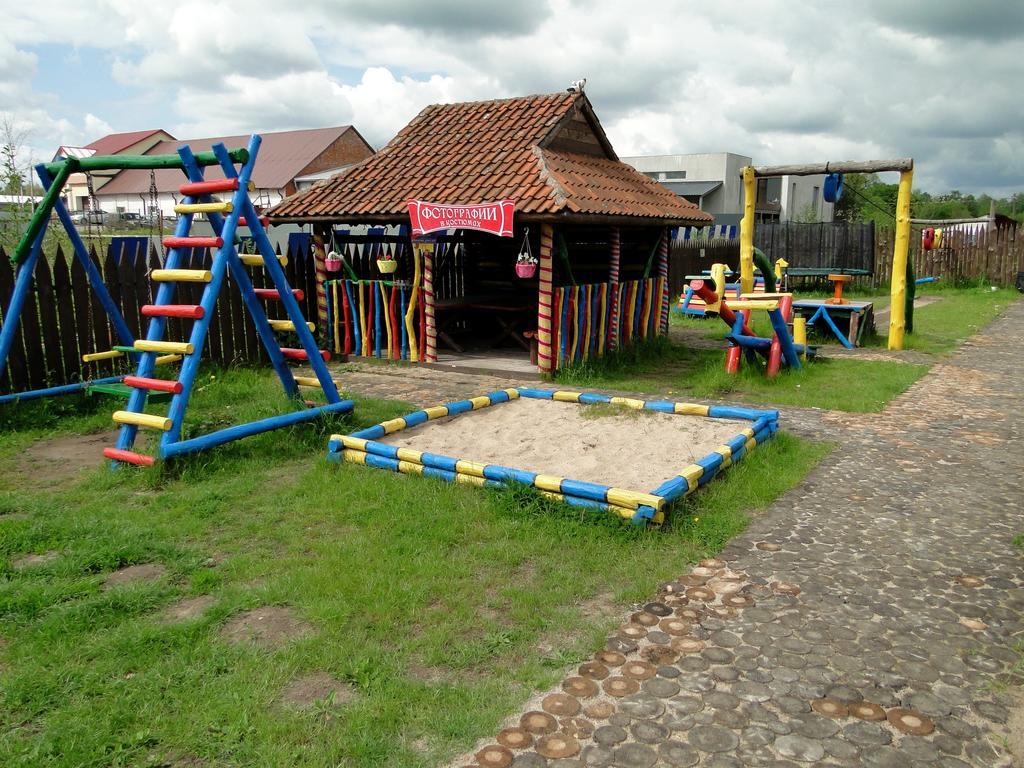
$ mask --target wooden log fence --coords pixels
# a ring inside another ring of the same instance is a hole
[[[125,358],[83,363],[83,354],[106,351],[119,341],[105,313],[93,295],[83,266],[59,248],[38,261],[33,284],[22,313],[5,371],[0,380],[0,394],[65,384],[130,372],[130,361]],[[204,359],[224,365],[268,362],[238,291],[234,287],[229,275],[212,319]],[[136,337],[144,336],[148,321],[140,313],[141,306],[152,302],[155,291],[148,277],[150,271],[161,266],[160,256],[152,249],[147,258],[119,257],[109,253],[101,260],[93,249],[91,255],[128,326]],[[307,318],[317,318],[315,262],[310,251],[293,251],[284,270],[292,287],[304,291],[300,305]],[[6,253],[0,247],[0,322],[7,322],[2,314],[13,292],[15,274]],[[210,269],[213,256],[205,249],[197,249],[183,257],[183,268]],[[178,302],[198,304],[204,285],[185,282],[177,285]],[[192,322],[174,319],[168,321],[167,341],[187,341]],[[271,287],[262,269],[251,269],[249,273],[255,287]],[[268,306],[268,314],[273,317],[273,306]]]

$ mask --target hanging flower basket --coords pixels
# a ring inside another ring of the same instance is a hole
[[[384,274],[391,274],[397,271],[398,264],[397,260],[393,259],[378,259],[376,263],[379,271]]]
[[[536,274],[538,262],[537,258],[533,256],[529,241],[529,231],[526,227],[524,234],[524,239],[517,257],[515,269],[517,277],[524,279],[532,278]]]
[[[536,274],[537,268],[537,263],[520,262],[516,264],[515,268],[517,277],[524,279],[532,278]]]
[[[325,258],[325,267],[328,272],[336,272],[341,271],[342,261],[339,255],[335,251],[331,251]]]

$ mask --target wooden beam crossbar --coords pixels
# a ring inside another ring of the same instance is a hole
[[[900,158],[895,159],[868,161],[841,161],[811,164],[804,164],[769,166],[754,166],[753,170],[755,177],[800,176],[819,175],[833,173],[858,173],[903,172],[913,170],[913,158]]]

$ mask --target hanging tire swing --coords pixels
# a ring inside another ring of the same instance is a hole
[[[844,183],[843,180],[843,174],[839,173],[830,173],[825,178],[823,188],[823,197],[826,202],[831,203],[838,202],[842,196]]]

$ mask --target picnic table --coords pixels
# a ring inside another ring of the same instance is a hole
[[[806,319],[809,328],[819,321],[825,325],[844,347],[851,349],[859,345],[864,333],[873,329],[874,325],[873,302],[844,299],[842,303],[835,303],[833,299],[802,299],[793,301],[793,311]]]

